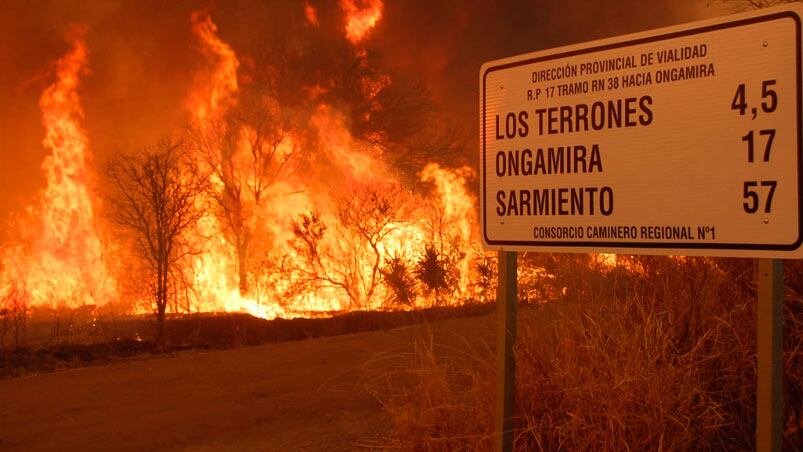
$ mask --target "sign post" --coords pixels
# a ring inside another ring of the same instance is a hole
[[[500,251],[499,323],[499,365],[497,434],[501,441],[509,427],[513,359],[509,355],[515,299],[515,259],[513,251],[644,254],[759,258],[757,446],[760,451],[780,447],[782,388],[781,383],[782,259],[803,258],[803,53],[801,40],[803,5],[791,5],[526,54],[485,63],[480,70],[481,179],[481,224],[484,248]]]
[[[497,375],[496,398],[495,441],[496,450],[503,452],[509,452],[513,451],[515,386],[515,362],[514,347],[516,335],[517,305],[517,252],[499,250],[498,255],[497,325]]]
[[[757,277],[758,281],[757,336],[757,352],[758,356],[757,371],[757,422],[756,439],[759,450],[774,451],[781,451],[783,420],[783,351],[782,347],[783,307],[783,261],[776,259],[758,259]]]

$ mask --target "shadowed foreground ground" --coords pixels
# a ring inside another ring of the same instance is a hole
[[[377,401],[364,390],[360,381],[368,367],[374,372],[395,354],[409,352],[415,338],[421,335],[422,327],[412,326],[392,330],[283,343],[231,350],[146,359],[112,366],[77,369],[46,375],[0,380],[0,450],[157,450],[180,451],[252,450],[349,450],[372,444],[387,431],[387,422]],[[438,322],[431,325],[435,343],[456,346],[479,336],[478,331],[491,327],[492,316]]]

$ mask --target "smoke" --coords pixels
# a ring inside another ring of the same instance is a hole
[[[419,73],[429,90],[437,96],[443,118],[469,124],[471,142],[467,152],[472,164],[476,165],[477,154],[476,129],[479,67],[486,61],[534,51],[682,23],[718,13],[702,6],[705,2],[692,0],[595,0],[481,0],[470,2],[448,0],[436,2],[387,2],[385,22],[379,28],[373,46],[385,56],[384,63],[394,70]]]
[[[119,150],[128,151],[150,144],[173,131],[185,118],[186,90],[202,62],[189,22],[191,12],[208,7],[219,27],[219,33],[240,55],[242,78],[282,81],[287,88],[278,100],[285,105],[299,104],[310,97],[309,87],[320,87],[320,96],[347,98],[343,93],[354,88],[332,77],[360,64],[353,44],[346,39],[344,14],[338,2],[233,0],[224,2],[133,0],[74,1],[51,0],[11,1],[0,5],[0,182],[0,221],[4,225],[10,213],[28,204],[45,183],[40,168],[47,151],[40,145],[43,132],[36,103],[40,92],[53,80],[52,67],[47,66],[68,48],[62,36],[72,23],[86,24],[91,73],[81,87],[85,113],[85,124],[95,165]],[[480,63],[490,59],[697,19],[701,10],[695,0],[633,0],[457,1],[386,1],[381,21],[364,44],[366,63],[391,75],[396,85],[428,92],[437,103],[427,120],[430,124],[451,125],[467,138],[460,155],[448,157],[458,163],[476,163],[477,76]],[[300,62],[293,72],[282,72],[282,57]],[[309,7],[315,9],[317,26],[308,24]],[[411,122],[407,127],[422,127],[421,123]],[[268,63],[276,70],[266,75]]]

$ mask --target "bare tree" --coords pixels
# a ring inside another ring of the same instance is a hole
[[[403,176],[413,183],[418,173],[427,163],[436,162],[451,165],[462,158],[471,133],[470,129],[458,128],[442,112],[434,96],[420,81],[397,73],[390,76],[358,62],[344,75],[343,87],[339,93],[350,107],[352,132],[356,136],[382,148],[386,161],[401,171]]]
[[[365,251],[364,262],[370,263],[370,273],[363,272],[364,266],[360,263],[354,263],[352,272],[355,280],[360,287],[360,292],[365,303],[371,300],[378,286],[383,255],[380,245],[396,228],[396,223],[400,217],[401,199],[400,187],[392,184],[387,184],[383,186],[369,186],[359,187],[348,196],[340,199],[337,214],[339,221],[346,230],[350,232],[351,243],[347,252],[360,256],[359,251]]]
[[[192,128],[190,134],[197,149],[218,183],[208,187],[210,196],[215,202],[215,211],[223,226],[229,242],[234,246],[237,257],[240,294],[244,295],[249,292],[249,259],[252,252],[252,241],[261,222],[257,217],[266,197],[266,193],[292,157],[293,147],[288,141],[290,125],[276,101],[268,96],[255,95],[241,100],[240,104],[222,117],[209,122],[203,129]]]
[[[325,287],[342,289],[348,297],[351,309],[368,305],[374,297],[381,282],[381,268],[385,258],[384,249],[381,245],[396,228],[401,208],[399,200],[401,196],[399,187],[389,184],[385,186],[355,187],[350,196],[339,198],[337,212],[337,224],[326,225],[317,213],[302,216],[293,225],[294,240],[291,244],[296,252],[303,260],[293,270],[294,279],[309,290]],[[329,227],[334,227],[338,240],[324,240]]]
[[[13,343],[14,347],[19,347],[25,344],[27,337],[27,324],[29,304],[29,294],[25,287],[25,283],[24,278],[13,279],[6,288],[7,290],[0,298],[0,349],[5,343],[6,334],[10,333],[13,334]]]
[[[197,202],[198,196],[205,188],[205,177],[193,170],[194,166],[183,164],[181,153],[184,148],[181,141],[168,139],[160,141],[155,147],[143,149],[133,154],[115,156],[106,166],[106,174],[112,183],[112,190],[108,195],[109,219],[131,232],[139,255],[146,261],[152,272],[157,323],[156,332],[156,346],[163,346],[165,313],[170,294],[170,281],[178,262],[192,250],[181,239],[182,235],[193,227],[203,213]]]

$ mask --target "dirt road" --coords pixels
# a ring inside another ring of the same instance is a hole
[[[388,424],[377,401],[366,392],[361,381],[369,368],[374,371],[401,353],[408,352],[424,327],[412,326],[393,330],[316,339],[215,352],[195,353],[147,359],[105,367],[95,367],[0,381],[0,451],[91,451],[176,451],[351,450],[374,441],[388,432]],[[430,326],[436,343],[453,346],[476,337],[491,325],[491,317],[439,321]]]

